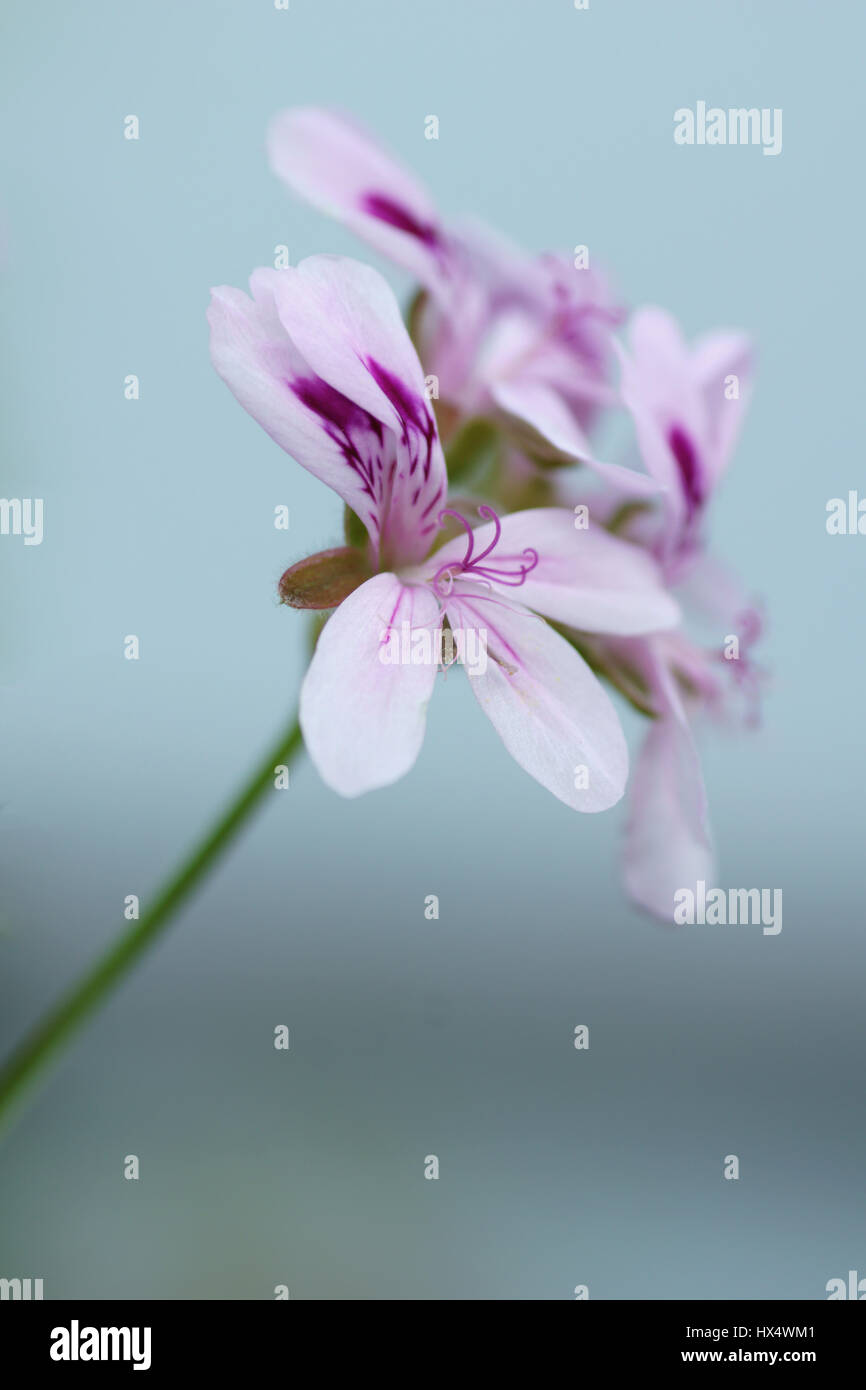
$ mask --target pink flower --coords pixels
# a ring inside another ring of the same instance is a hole
[[[707,796],[695,732],[706,719],[756,723],[763,674],[751,652],[762,631],[762,619],[733,576],[705,552],[707,510],[728,462],[751,388],[751,353],[743,336],[725,333],[705,337],[696,349],[687,349],[672,319],[656,309],[636,314],[631,333],[632,358],[623,355],[623,396],[632,413],[644,462],[664,488],[658,509],[638,507],[621,525],[621,533],[656,556],[689,624],[704,634],[701,644],[682,629],[627,639],[604,637],[591,648],[597,666],[653,717],[634,763],[629,789],[623,864],[626,889],[635,903],[671,924],[676,892],[715,880],[716,862]],[[592,498],[593,516],[611,521],[623,508],[622,494],[609,493]],[[566,485],[560,495],[574,502],[573,490]]]
[[[659,308],[643,308],[632,317],[628,329],[629,349],[619,351],[622,367],[621,397],[633,417],[640,451],[647,470],[663,488],[664,518],[654,546],[672,582],[677,582],[701,548],[703,523],[707,506],[725,470],[738,437],[751,389],[752,348],[743,334],[722,331],[704,336],[689,348],[674,318]]]
[[[595,458],[585,433],[600,409],[615,399],[608,377],[612,351],[611,331],[621,318],[602,279],[593,269],[576,268],[557,256],[528,257],[501,238],[480,227],[459,230],[445,226],[424,186],[351,119],[323,108],[297,108],[281,113],[272,123],[267,144],[272,168],[295,192],[336,217],[422,283],[427,293],[414,316],[414,331],[427,372],[436,377],[444,406],[458,421],[493,413],[522,443],[563,460],[588,463],[609,485],[648,495],[659,491],[653,478]]]
[[[638,756],[631,781],[624,861],[626,885],[633,899],[663,919],[673,921],[675,890],[713,880],[715,864],[705,788],[692,725],[705,714],[721,720],[733,706],[731,691],[744,697],[746,722],[755,722],[761,674],[750,653],[761,632],[761,619],[734,579],[704,552],[707,508],[729,461],[751,390],[752,356],[748,340],[736,333],[709,334],[689,348],[673,318],[660,309],[646,308],[635,314],[628,328],[629,350],[620,350],[623,401],[633,417],[639,449],[648,471],[663,487],[660,510],[636,510],[622,532],[657,556],[687,615],[713,634],[715,644],[703,647],[680,630],[631,639],[602,639],[595,657],[630,682],[654,718]],[[622,499],[611,495],[594,510],[612,517]],[[724,650],[729,638],[735,640],[736,652]]]
[[[515,760],[554,795],[577,810],[601,811],[622,797],[627,771],[627,754],[620,724],[607,694],[580,655],[538,614],[583,631],[635,635],[673,626],[679,609],[660,585],[655,561],[638,548],[601,530],[577,531],[570,512],[554,508],[517,513],[501,521],[486,507],[486,523],[475,529],[446,506],[447,477],[434,417],[424,391],[424,375],[390,289],[375,271],[351,260],[317,255],[286,271],[256,270],[251,279],[252,298],[230,287],[214,289],[209,314],[213,363],[241,404],[295,460],[329,485],[360,518],[368,532],[370,577],[350,588],[323,629],[301,693],[301,723],[307,749],[326,783],[348,797],[396,781],[413,766],[419,751],[438,664],[382,660],[394,630],[440,634],[443,624],[486,645],[487,668],[470,679],[473,692]],[[458,520],[466,533],[431,550],[444,519]]]

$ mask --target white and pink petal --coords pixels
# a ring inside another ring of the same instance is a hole
[[[486,670],[469,678],[471,689],[513,758],[525,771],[566,805],[583,812],[601,812],[616,803],[624,792],[628,768],[627,748],[617,714],[606,692],[578,653],[544,621],[526,609],[499,599],[455,593],[446,603],[450,627],[464,631],[473,628],[482,635],[487,655]]]
[[[441,277],[447,242],[433,203],[424,186],[353,119],[334,110],[310,107],[288,109],[273,119],[268,136],[268,156],[273,171],[297,193],[318,208],[334,216],[432,289]]]
[[[370,447],[381,447],[385,432],[379,422],[316,378],[286,332],[276,310],[275,289],[282,271],[258,270],[251,278],[252,299],[240,290],[225,286],[213,289],[209,313],[211,358],[215,369],[243,407],[274,440],[302,466],[329,486],[359,515],[375,541],[379,532],[373,476],[364,464],[362,438],[370,439]],[[358,442],[350,449],[347,442],[352,437]]]
[[[620,492],[639,497],[651,496],[660,492],[660,480],[622,465],[599,460],[594,457],[589,444],[574,415],[560,395],[543,381],[517,377],[492,383],[491,394],[499,408],[533,433],[560,458],[585,464],[607,484]]]
[[[276,292],[277,310],[288,334],[320,379],[384,425],[392,435],[392,447],[378,450],[373,440],[374,473],[373,478],[381,563],[390,564],[411,562],[427,552],[435,534],[437,513],[447,493],[446,469],[432,408],[425,394],[424,374],[392,291],[379,272],[347,257],[315,256],[302,261],[296,269],[283,271]]]
[[[292,269],[256,271],[251,278],[252,302],[239,291],[224,287],[214,291],[210,312],[212,357],[216,368],[241,403],[296,460],[333,488],[364,521],[381,564],[403,564],[419,559],[430,548],[447,485],[445,465],[431,408],[424,395],[422,372],[389,287],[375,271],[343,258],[315,257]]]
[[[698,880],[711,884],[715,873],[715,861],[708,819],[706,795],[698,751],[674,681],[667,667],[647,643],[644,647],[644,671],[651,683],[660,714],[652,723],[637,758],[632,776],[624,851],[624,875],[628,893],[634,901],[664,921],[674,922],[675,895],[681,888],[695,892]]]
[[[405,585],[394,573],[382,573],[367,581],[340,604],[322,631],[300,694],[300,722],[305,744],[313,762],[326,784],[343,796],[352,797],[397,781],[413,767],[423,742],[427,707],[438,669],[433,662],[404,664],[389,660],[389,634],[407,624],[410,633],[423,627],[432,632],[441,625],[439,607],[429,588]]]
[[[669,628],[680,622],[680,607],[663,585],[658,565],[645,550],[607,532],[600,524],[576,529],[574,514],[563,508],[542,508],[513,513],[501,519],[498,544],[482,563],[486,571],[480,576],[490,584],[491,591],[577,630],[622,635],[637,635]],[[438,570],[450,562],[460,562],[466,550],[466,537],[458,537],[435,552],[428,564]],[[473,530],[473,555],[480,556],[496,536],[496,522],[488,522]],[[520,575],[521,564],[527,571],[519,585],[506,580]]]

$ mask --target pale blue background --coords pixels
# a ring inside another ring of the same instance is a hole
[[[364,252],[346,232],[294,201],[267,171],[262,136],[271,113],[290,103],[337,103],[366,119],[428,182],[445,214],[484,216],[533,249],[588,243],[631,301],[664,302],[694,332],[722,323],[748,328],[760,346],[759,392],[714,521],[717,545],[765,599],[773,625],[764,655],[775,676],[760,734],[710,739],[704,758],[725,883],[784,888],[784,931],[664,931],[625,905],[616,873],[623,814],[577,818],[509,761],[458,676],[439,686],[420,763],[407,780],[358,804],[339,801],[304,763],[155,954],[84,1036],[0,1149],[0,1275],[44,1277],[47,1297],[269,1298],[281,1282],[299,1299],[567,1299],[578,1282],[596,1298],[823,1298],[826,1280],[866,1266],[863,1206],[863,586],[866,539],[826,536],[825,501],[863,484],[862,13],[852,4],[785,0],[595,0],[586,14],[566,0],[294,1],[286,14],[266,0],[152,0],[148,3],[6,4],[2,22],[2,494],[46,498],[46,539],[39,549],[2,537],[1,1042],[10,1043],[119,928],[124,894],[148,895],[289,715],[304,664],[302,623],[274,602],[274,581],[289,561],[338,538],[339,505],[244,416],[208,365],[204,313],[210,284],[239,283],[274,250]],[[783,153],[674,146],[672,111],[695,102],[784,108]],[[292,1027],[290,1054],[273,1052],[273,1026]],[[124,634],[141,636],[141,662],[122,660]],[[270,525],[279,502],[293,512],[289,537]],[[741,1181],[722,1181],[725,1154],[740,1155]],[[590,1052],[572,1049],[575,1023],[591,1026]],[[140,1155],[141,1181],[122,1180],[125,1154]],[[424,921],[423,897],[440,894],[440,922]],[[425,1154],[440,1156],[441,1181],[423,1181]],[[140,142],[121,138],[127,113],[141,117]],[[124,401],[123,378],[141,376],[141,401]],[[439,143],[422,138],[427,113],[441,118]]]

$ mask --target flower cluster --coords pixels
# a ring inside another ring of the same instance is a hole
[[[441,219],[426,190],[353,122],[330,111],[298,108],[279,115],[268,134],[271,166],[294,191],[337,217],[420,283],[405,323],[390,287],[374,269],[348,258],[315,255],[292,268],[254,271],[248,294],[225,286],[213,291],[209,314],[213,365],[242,405],[289,455],[335,490],[346,506],[348,544],[302,560],[283,575],[280,596],[293,607],[330,610],[301,691],[300,719],[306,746],[324,781],[347,797],[392,783],[411,769],[420,749],[438,665],[430,660],[382,660],[395,631],[436,636],[418,647],[441,652],[443,632],[478,638],[487,659],[470,672],[472,691],[515,761],[566,805],[580,811],[603,811],[624,796],[628,772],[627,744],[607,684],[648,717],[649,727],[633,771],[625,848],[625,883],[636,902],[671,921],[676,888],[714,876],[705,793],[692,727],[698,714],[723,714],[739,694],[753,716],[759,676],[750,653],[761,626],[758,614],[705,551],[705,514],[737,438],[753,375],[750,345],[739,333],[715,333],[689,345],[668,313],[648,307],[627,318],[596,271],[551,255],[530,257],[478,226],[452,227]],[[593,442],[605,420],[619,413],[631,440],[622,462],[599,458]],[[714,638],[703,645],[686,632],[684,615],[704,622]]]

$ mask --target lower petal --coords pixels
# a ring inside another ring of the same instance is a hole
[[[447,612],[452,629],[480,631],[487,652],[486,669],[470,677],[470,685],[483,710],[520,766],[562,801],[574,809],[586,812],[603,811],[617,802],[623,794],[628,770],[627,748],[617,714],[603,687],[574,648],[537,616],[504,600],[456,595],[448,599]]]
[[[632,782],[624,859],[625,882],[629,894],[638,904],[665,921],[673,922],[676,891],[687,888],[694,892],[699,879],[711,884],[715,871],[713,850],[707,819],[706,797],[698,752],[679,698],[670,686],[670,677],[657,668],[658,693],[665,705],[665,713],[652,724],[636,762]]]
[[[397,781],[414,765],[423,741],[427,707],[437,672],[436,661],[403,662],[400,654],[412,656],[411,634],[422,629],[435,630],[440,624],[438,604],[429,589],[404,585],[396,575],[384,572],[363,584],[341,603],[323,629],[301,691],[300,721],[306,747],[324,782],[343,796],[352,797]],[[389,632],[397,634],[397,643],[387,641]]]

